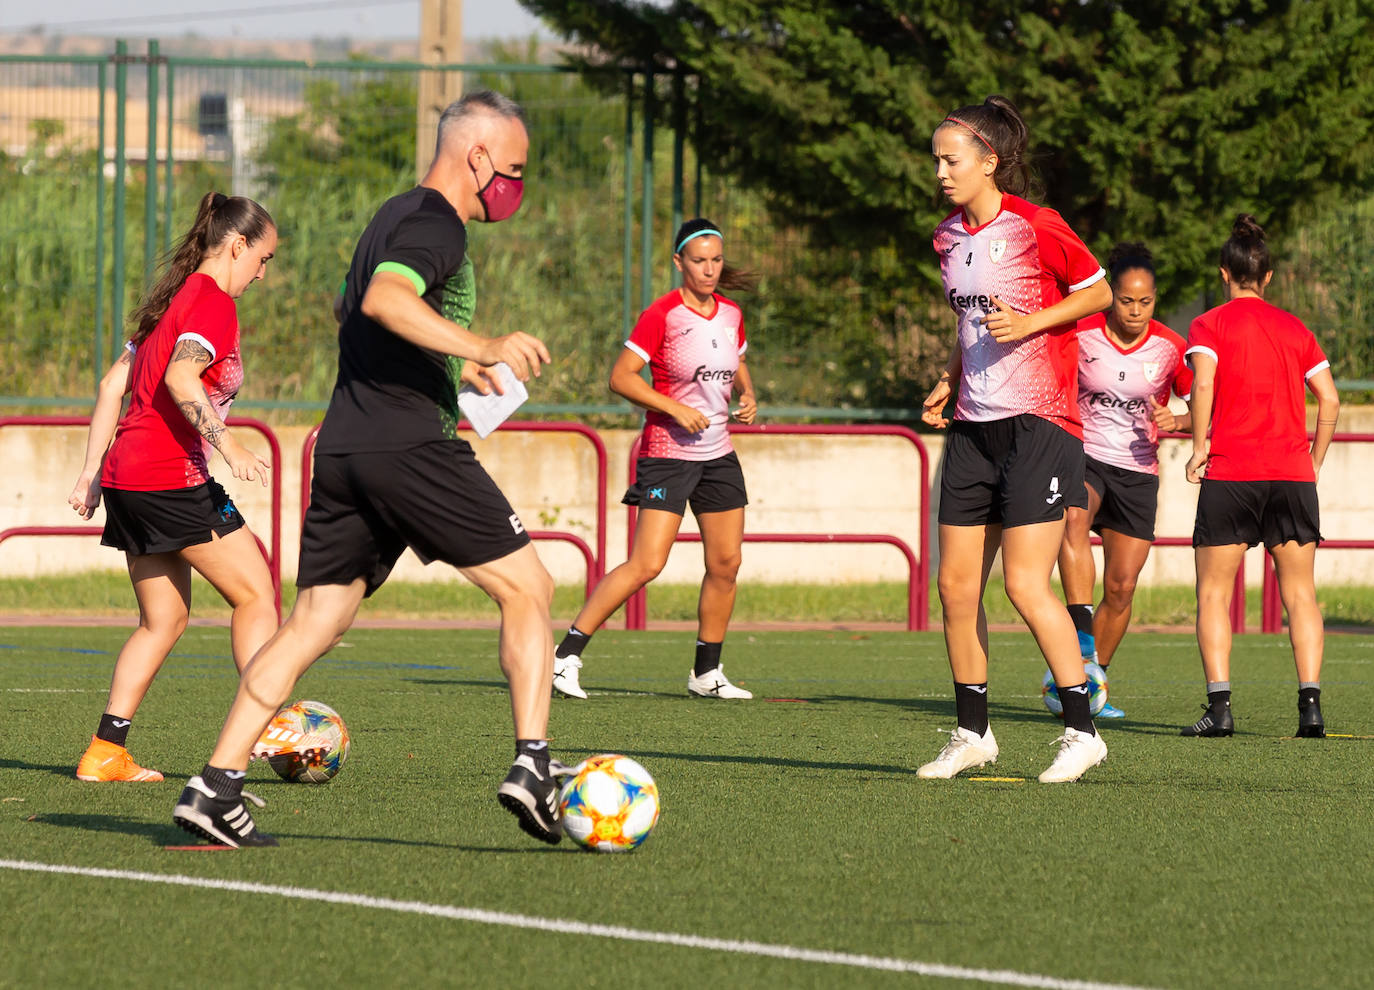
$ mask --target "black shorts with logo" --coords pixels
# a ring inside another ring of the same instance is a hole
[[[1243,544],[1252,547],[1261,543],[1270,548],[1289,542],[1304,544],[1321,542],[1317,483],[1301,481],[1228,481],[1203,478],[1201,485],[1192,543],[1194,547],[1221,546]]]
[[[106,515],[102,544],[136,555],[172,552],[211,541],[214,533],[223,537],[245,526],[244,519],[223,488],[212,479],[191,488],[162,491],[131,491],[101,486]]]
[[[1150,542],[1154,541],[1158,499],[1159,479],[1157,474],[1129,470],[1085,456],[1085,483],[1100,495],[1101,503],[1092,525],[1093,531],[1100,533],[1104,530],[1110,530],[1126,536]]]
[[[427,564],[436,559],[460,568],[476,566],[506,556],[530,543],[530,538],[509,503],[465,441],[437,441],[402,450],[315,455],[310,504],[303,525],[297,587],[350,583],[359,578],[365,579],[369,596],[383,583],[407,545]]]
[[[712,460],[698,461],[659,457],[646,457],[637,459],[635,481],[622,498],[622,504],[637,506],[641,509],[660,509],[684,516],[689,499],[694,515],[743,508],[748,502],[743,474],[737,455],[733,452]]]
[[[1062,520],[1067,504],[1086,509],[1083,442],[1055,424],[1034,415],[1024,414],[1000,420],[977,422],[954,420],[950,425],[943,461],[938,520],[941,525],[968,526],[997,524],[1008,527]]]

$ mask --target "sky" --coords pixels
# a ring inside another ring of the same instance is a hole
[[[204,37],[253,39],[337,37],[404,39],[418,37],[420,0],[249,0],[221,0],[212,3],[181,0],[124,0],[116,5],[108,0],[59,0],[33,6],[21,0],[0,0],[0,33],[22,33],[42,25],[46,34],[71,34],[175,37],[191,32]],[[552,37],[552,33],[514,0],[465,0],[463,7],[463,32],[466,39]]]

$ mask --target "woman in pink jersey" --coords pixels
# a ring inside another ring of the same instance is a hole
[[[722,699],[750,699],[752,694],[729,681],[722,671],[721,651],[734,603],[743,538],[746,491],[742,472],[727,431],[730,416],[745,424],[754,422],[758,408],[744,356],[747,344],[740,306],[716,292],[717,288],[752,290],[756,279],[724,263],[722,232],[708,220],[697,218],[682,225],[674,240],[673,262],[682,275],[682,285],[645,309],[610,374],[610,389],[647,411],[634,482],[622,501],[640,508],[630,559],[608,573],[594,589],[556,650],[553,685],[564,696],[586,699],[578,675],[590,636],[632,595],[659,574],[667,560],[689,500],[701,533],[706,568],[699,599],[696,657],[686,685],[690,695]],[[652,386],[640,376],[645,365],[651,368]],[[732,391],[740,395],[737,410],[729,410]]]
[[[1118,244],[1107,257],[1114,302],[1108,311],[1078,321],[1078,405],[1083,425],[1087,508],[1069,507],[1059,566],[1062,583],[1085,663],[1096,662],[1107,670],[1128,627],[1136,584],[1154,539],[1159,487],[1158,434],[1189,429],[1190,415],[1175,415],[1168,407],[1170,391],[1186,401],[1193,377],[1183,358],[1184,343],[1178,335],[1155,319],[1156,279],[1152,254],[1143,243]],[[1095,614],[1091,603],[1096,576],[1089,531],[1101,534],[1104,562],[1104,597]],[[1124,718],[1123,711],[1107,702],[1097,717]]]
[[[140,613],[139,625],[118,654],[105,713],[77,769],[78,779],[92,781],[162,781],[162,773],[136,765],[125,746],[131,721],[157,673],[188,623],[192,568],[210,582],[233,608],[231,631],[233,656],[240,671],[277,628],[272,581],[254,537],[226,492],[208,475],[208,448],[219,449],[235,479],[267,483],[267,464],[243,447],[225,426],[224,417],[242,381],[235,299],[263,275],[277,244],[277,231],[267,211],[251,200],[211,193],[202,198],[196,218],[159,279],[130,317],[136,328],[123,354],[102,378],[91,420],[85,463],[68,502],[86,520],[104,500],[107,514],[102,544],[124,550]],[[119,412],[125,393],[131,395],[122,419]]]
[[[1076,320],[1109,306],[1111,295],[1099,263],[1056,212],[1023,200],[1031,182],[1025,159],[1028,135],[1024,120],[1008,100],[996,96],[948,114],[933,133],[932,150],[939,186],[955,208],[935,230],[934,240],[948,302],[958,317],[958,347],[925,404],[924,421],[951,430],[944,453],[939,511],[939,587],[947,649],[954,682],[958,725],[937,758],[917,770],[922,778],[946,778],[995,760],[999,751],[988,721],[988,636],[982,596],[997,551],[1001,549],[1007,594],[1037,640],[1064,701],[1065,728],[1055,760],[1038,778],[1047,783],[1074,780],[1104,759],[1107,751],[1091,720],[1086,679],[1071,620],[1051,587],[1051,576],[1062,540],[1066,505],[1084,504],[1083,447],[1076,398]],[[942,415],[956,377],[960,385],[952,423]]]
[[[1336,428],[1340,402],[1329,364],[1313,334],[1298,318],[1264,301],[1263,296],[1273,274],[1263,230],[1252,216],[1241,214],[1221,250],[1220,275],[1230,300],[1196,318],[1190,326],[1186,355],[1193,367],[1192,412],[1193,452],[1187,466],[1188,481],[1201,484],[1193,538],[1197,579],[1197,633],[1209,698],[1202,718],[1181,732],[1189,737],[1231,736],[1234,730],[1229,673],[1231,634],[1229,615],[1235,577],[1247,548],[1263,543],[1274,561],[1281,596],[1286,609],[1298,681],[1298,737],[1324,737],[1325,731],[1320,705],[1320,677],[1324,645],[1323,621],[1315,593],[1314,560],[1320,538],[1317,477]],[[1309,446],[1306,424],[1306,390],[1317,398],[1316,430]]]

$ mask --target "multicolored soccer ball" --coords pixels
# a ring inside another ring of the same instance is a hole
[[[1108,681],[1106,671],[1095,662],[1087,662],[1084,666],[1088,681],[1090,709],[1091,715],[1096,716],[1101,712],[1107,700]],[[1042,680],[1041,690],[1043,704],[1053,715],[1063,718],[1063,707],[1051,671],[1047,670]]]
[[[647,837],[659,818],[660,808],[658,788],[650,774],[636,761],[622,755],[606,754],[591,757],[579,764],[561,786],[559,804],[565,834],[581,848],[598,852],[624,852],[637,848]]]
[[[293,753],[283,753],[268,757],[269,764],[286,781],[308,783],[326,783],[339,773],[347,758],[350,745],[350,735],[345,723],[334,709],[317,701],[301,700],[279,712],[269,729],[280,726],[308,737],[314,736],[328,743],[330,748],[323,760],[311,764]]]

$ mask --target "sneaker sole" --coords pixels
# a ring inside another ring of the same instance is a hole
[[[186,805],[178,805],[173,811],[173,821],[185,831],[208,840],[213,843],[234,848],[240,848],[240,844],[217,831],[209,817]]]
[[[580,700],[587,700],[588,696],[585,691],[575,691],[569,690],[558,684],[558,681],[553,681],[553,690],[564,697]]]
[[[953,779],[965,771],[980,769],[990,764],[996,764],[996,756],[980,763],[967,765],[951,774],[922,774],[918,767],[917,773],[918,779]]]
[[[557,845],[561,840],[561,833],[549,831],[536,814],[527,804],[523,796],[527,794],[524,790],[509,787],[504,783],[498,790],[498,800],[501,805],[516,816],[519,827],[530,836],[551,845]]]
[[[1037,778],[1040,783],[1071,783],[1079,781],[1084,774],[1105,762],[1108,754],[1103,754],[1103,756],[1095,762],[1081,771],[1073,777],[1051,780],[1046,780],[1042,778]]]

